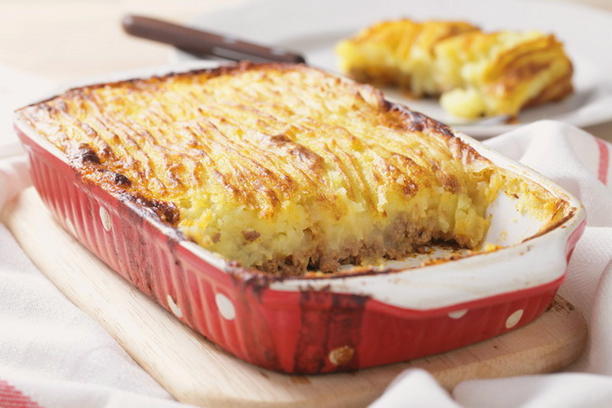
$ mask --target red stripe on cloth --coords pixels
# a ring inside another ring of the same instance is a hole
[[[5,381],[0,379],[0,408],[42,408],[39,404],[35,402],[11,385]]]
[[[608,172],[609,168],[609,151],[607,143],[602,140],[598,138],[595,138],[599,151],[598,179],[604,184],[607,185]]]

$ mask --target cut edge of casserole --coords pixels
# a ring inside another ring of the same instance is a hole
[[[506,115],[515,116],[525,108],[563,99],[573,92],[572,78],[573,68],[561,42],[553,35],[534,31],[516,32],[512,31],[484,32],[472,24],[459,21],[433,21],[417,22],[407,19],[380,22],[364,29],[355,36],[338,43],[337,50],[342,72],[359,81],[400,87],[414,97],[439,96],[442,107],[454,116],[472,119],[484,116]]]
[[[186,238],[242,267],[279,276],[319,275],[337,272],[342,265],[369,265],[405,257],[434,242],[444,242],[477,251],[497,249],[482,245],[490,222],[487,209],[500,192],[523,197],[520,211],[529,211],[553,224],[566,215],[566,206],[541,187],[493,165],[439,122],[399,105],[387,102],[379,90],[300,65],[242,63],[232,66],[82,87],[17,111],[17,117],[58,148],[87,182],[95,183],[112,194],[152,210],[161,221],[176,228]]]

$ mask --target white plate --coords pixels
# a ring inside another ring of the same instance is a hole
[[[564,43],[575,65],[574,83],[577,92],[563,101],[529,109],[520,115],[518,125],[541,119],[559,120],[581,127],[592,125],[612,120],[612,55],[609,43],[612,32],[612,13],[573,4],[546,1],[438,0],[411,1],[405,0],[259,0],[196,17],[193,26],[239,37],[264,44],[292,49],[305,55],[309,64],[337,73],[337,64],[334,48],[338,41],[379,20],[407,17],[419,20],[431,18],[444,19],[463,19],[479,25],[486,30],[512,29],[519,30],[536,29],[556,34]],[[477,138],[490,137],[510,130],[518,126],[492,121],[473,123],[461,122],[445,113],[435,100],[410,100],[393,91],[386,91],[387,98],[400,101],[413,108],[451,125],[457,129]],[[194,58],[177,50],[176,57],[179,61]]]

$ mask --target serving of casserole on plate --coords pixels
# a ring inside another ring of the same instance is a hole
[[[303,65],[245,64],[81,87],[17,111],[16,128],[29,154],[35,188],[63,225],[107,264],[194,329],[238,357],[263,367],[288,372],[314,373],[356,369],[414,358],[474,343],[530,322],[547,308],[564,276],[567,261],[584,225],[584,209],[571,195],[528,169],[485,149],[472,139],[403,106],[386,101],[380,91]]]
[[[523,109],[543,104],[562,100],[573,93],[572,77],[573,65],[562,44],[554,35],[532,30],[487,32],[468,22],[432,20],[419,22],[405,18],[380,22],[365,28],[353,37],[341,41],[337,47],[342,71],[357,80],[385,85],[398,86],[414,98],[425,96],[440,96],[440,103],[445,110],[454,116],[469,119],[491,116],[504,115],[513,121]]]

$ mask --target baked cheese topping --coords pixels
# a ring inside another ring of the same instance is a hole
[[[420,23],[405,19],[401,20],[381,22],[365,29],[353,38],[341,42],[337,48],[342,71],[360,81],[399,86],[415,97],[441,95],[441,105],[454,116],[473,119],[482,116],[507,115],[514,116],[526,107],[562,99],[572,92],[572,65],[561,44],[554,36],[534,31],[526,32],[505,31],[486,33],[469,23],[432,21]]]
[[[178,228],[186,237],[242,266],[280,274],[302,274],[309,270],[333,272],[342,264],[361,264],[382,259],[397,259],[434,240],[451,241],[469,249],[479,247],[488,228],[487,207],[495,198],[503,180],[491,164],[454,136],[448,128],[422,115],[386,102],[378,90],[304,66],[272,64],[264,65],[243,64],[231,67],[78,88],[53,99],[19,110],[19,117],[64,152],[85,178],[116,194],[133,197],[142,205],[152,208],[163,221]]]

